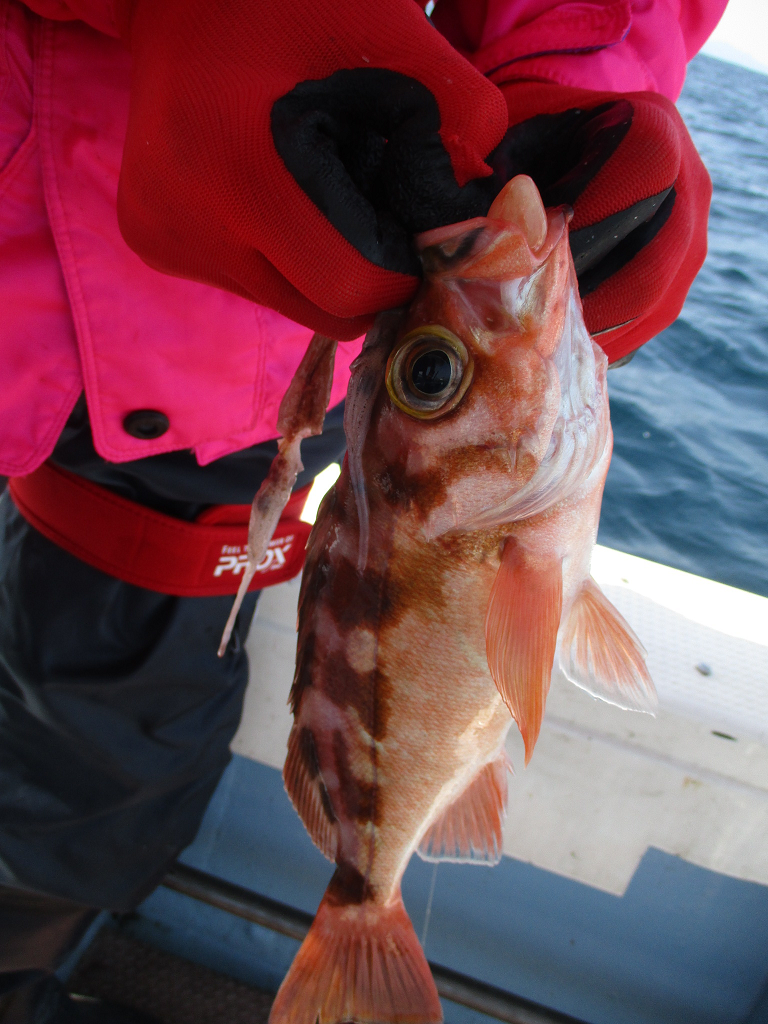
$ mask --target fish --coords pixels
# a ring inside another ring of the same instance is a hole
[[[504,743],[513,721],[522,735],[527,765],[538,737],[554,664],[588,693],[622,707],[652,712],[657,700],[640,641],[590,577],[589,568],[612,446],[604,353],[586,332],[568,240],[568,209],[545,209],[533,180],[521,174],[506,184],[485,216],[426,232],[416,238],[424,280],[409,309],[380,314],[353,366],[344,416],[348,447],[340,478],[323,500],[310,538],[299,601],[296,671],[290,697],[293,721],[283,775],[285,788],[314,843],[336,866],[314,920],[275,998],[269,1024],[437,1024],[443,1016],[434,981],[402,900],[400,880],[414,851],[427,860],[490,864],[500,861],[510,766]]]

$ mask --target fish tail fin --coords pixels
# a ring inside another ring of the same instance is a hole
[[[279,990],[272,1007],[268,1024],[339,1024],[353,1020],[359,1024],[438,1024],[443,1020],[440,1002],[430,970],[399,893],[389,904],[383,906],[367,899],[360,903],[340,902],[337,871],[321,903],[314,921]]]
[[[656,692],[645,663],[645,651],[629,625],[590,576],[586,581],[569,614],[561,640],[560,651],[561,666],[567,678],[593,696],[625,709],[654,713],[658,703]]]
[[[522,546],[511,540],[504,547],[499,570],[491,591],[485,626],[489,670],[500,693],[516,721],[525,744],[525,765],[529,762],[539,733],[550,685],[562,608],[562,563],[556,556],[533,556]]]

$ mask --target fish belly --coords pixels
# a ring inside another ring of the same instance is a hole
[[[385,902],[397,891],[406,863],[427,829],[469,786],[482,767],[497,757],[512,719],[488,670],[484,632],[489,593],[499,566],[499,541],[496,537],[446,538],[426,543],[419,523],[404,515],[395,521],[371,507],[371,555],[364,571],[358,571],[356,522],[344,512],[349,507],[344,477],[323,511],[309,546],[308,568],[312,578],[305,581],[300,613],[299,655],[294,690],[295,721],[293,737],[312,749],[308,761],[314,760],[324,799],[297,808],[318,845],[343,867],[350,881],[365,879],[366,898]],[[311,814],[320,821],[326,840],[318,841],[318,826],[306,820]],[[334,840],[326,838],[332,826]]]
[[[464,544],[458,541],[428,544],[405,528],[395,537],[384,585],[383,610],[379,626],[376,662],[377,737],[370,756],[375,763],[376,820],[369,836],[371,851],[369,875],[373,888],[386,899],[397,887],[411,854],[430,825],[468,788],[482,767],[497,758],[512,719],[490,675],[485,649],[484,623],[490,590],[498,565],[495,545],[478,552],[476,543]]]

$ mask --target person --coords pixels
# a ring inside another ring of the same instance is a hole
[[[302,485],[343,452],[342,403],[351,362],[376,312],[409,301],[419,281],[410,238],[418,231],[483,214],[504,181],[518,172],[532,175],[548,205],[569,204],[574,210],[571,241],[587,325],[615,365],[674,320],[705,254],[710,181],[674,105],[689,61],[715,26],[726,0],[474,0],[438,0],[430,20],[413,0],[319,0],[302,6],[243,0],[0,0],[0,357],[2,368],[0,471],[12,480],[0,502],[0,1020],[26,1023],[83,1019],[51,975],[101,908],[130,911],[150,892],[194,833],[228,759],[248,672],[242,644],[257,597],[249,594],[225,657],[216,659],[217,642],[231,599],[209,577],[189,580],[183,553],[165,558],[160,538],[180,537],[195,552],[223,507],[248,505],[274,455],[278,404],[314,330],[341,340],[324,432],[305,444]]]

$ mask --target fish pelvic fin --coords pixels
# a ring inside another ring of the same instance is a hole
[[[268,1024],[339,1024],[352,1021],[362,1024],[440,1024],[442,1017],[441,1005],[429,968],[399,893],[385,906],[365,899],[361,902],[345,902],[337,870],[318,909],[317,915],[276,996]]]
[[[624,709],[654,713],[658,703],[658,697],[645,663],[646,652],[630,626],[602,592],[590,576],[584,584],[571,609],[561,637],[560,650],[560,661],[563,672],[569,680],[595,697]]]
[[[491,591],[485,626],[487,658],[490,672],[502,697],[516,721],[525,745],[525,765],[529,762],[539,734],[552,673],[562,608],[562,563],[558,557],[537,555],[510,539],[503,549],[500,567]]]
[[[504,750],[495,760],[483,766],[473,781],[427,830],[417,850],[422,859],[432,862],[444,861],[493,865],[500,861],[502,854],[502,833],[507,801],[507,774],[512,768],[506,754]]]
[[[320,772],[317,754],[313,736],[309,729],[294,725],[289,736],[288,751],[283,771],[283,777],[285,789],[313,842],[329,860],[335,861],[338,843],[338,826],[330,800]]]

